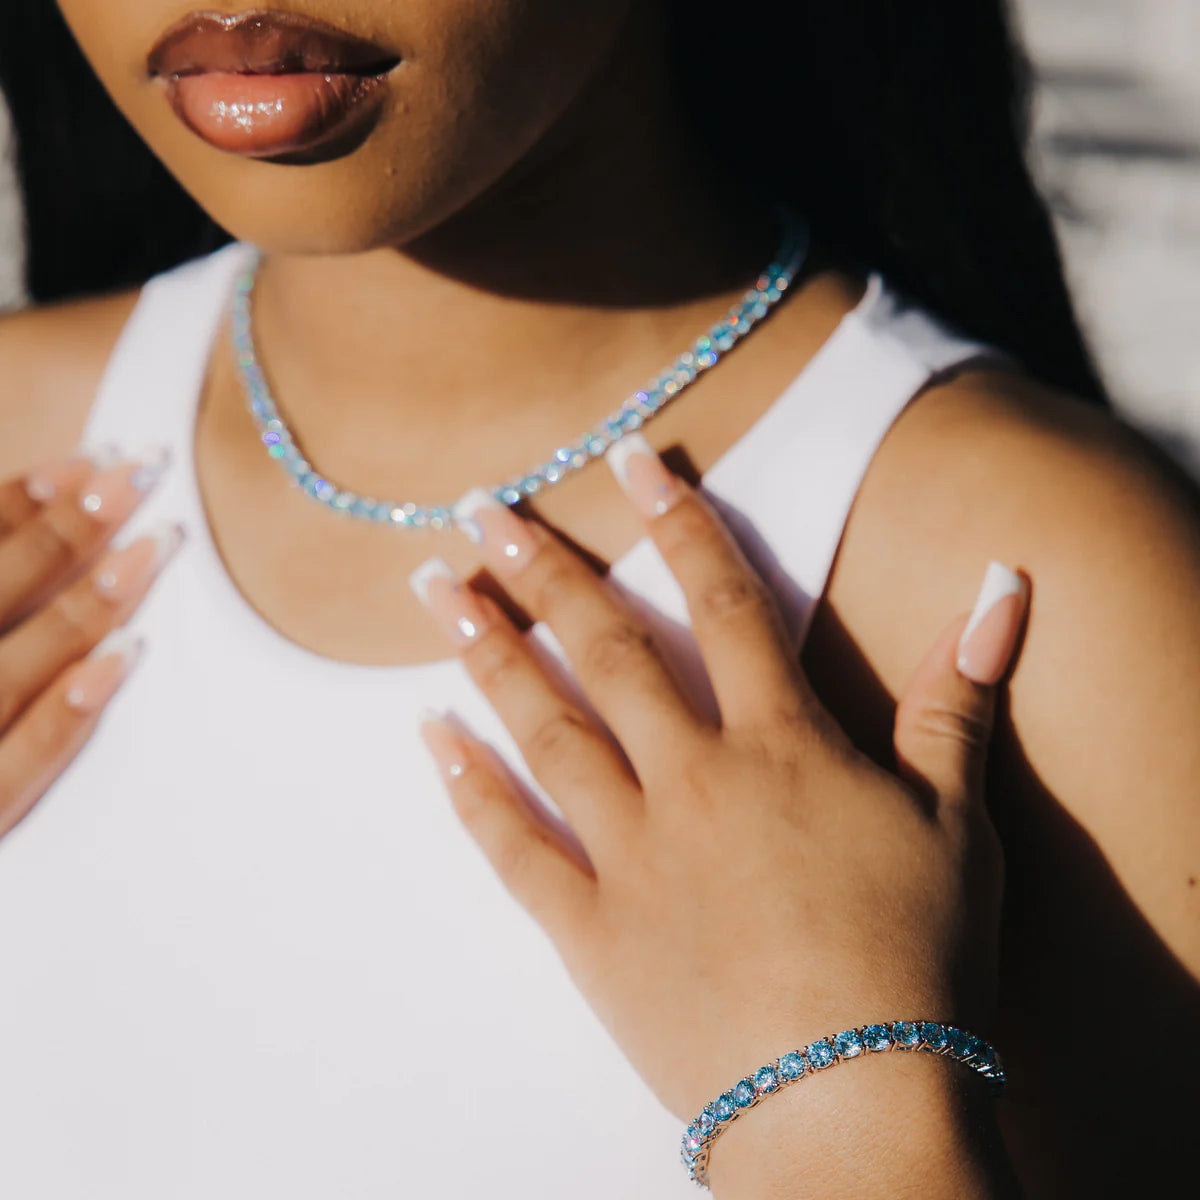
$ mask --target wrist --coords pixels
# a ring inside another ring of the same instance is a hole
[[[787,1087],[734,1122],[714,1146],[709,1167],[710,1186],[717,1200],[860,1200],[910,1194],[928,1200],[1006,1200],[1020,1194],[996,1127],[994,1095],[987,1083],[947,1057],[897,1052],[874,1056]]]

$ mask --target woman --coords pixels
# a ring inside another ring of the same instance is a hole
[[[1021,167],[1001,12],[985,6],[815,6],[800,19],[617,1],[310,5],[295,14],[185,14],[177,5],[62,2],[63,14],[107,91],[170,174],[239,242],[131,291],[34,311],[0,323],[11,544],[52,551],[9,607],[7,754],[26,763],[6,811],[22,814],[98,715],[130,663],[125,651],[76,662],[130,614],[151,650],[85,752],[0,845],[6,1024],[19,1029],[0,1090],[14,1191],[24,1195],[666,1195],[692,1187],[661,1143],[746,1070],[841,1027],[914,1018],[991,1032],[995,859],[986,839],[934,837],[952,812],[979,814],[979,745],[1021,611],[1010,598],[974,691],[951,668],[984,562],[1017,564],[1035,581],[1028,628],[999,716],[987,783],[1008,863],[995,1036],[1014,1077],[1000,1120],[1022,1184],[1031,1195],[1103,1194],[1166,1177],[1186,1114],[1170,1093],[1195,1053],[1183,1038],[1133,1040],[1195,1014],[1199,546],[1194,493],[1150,447],[1109,417],[1071,319],[1046,220]],[[1009,1176],[976,1093],[934,1059],[895,1053],[764,1099],[711,1154],[717,1195],[1004,1194]],[[22,5],[3,44],[30,205],[34,291],[118,283],[111,252],[137,278],[213,245],[211,231],[112,133],[78,143],[108,153],[80,193],[39,131],[54,112],[41,53],[60,53],[41,6]],[[578,558],[477,491],[570,447],[773,267],[744,340],[661,407],[634,400],[650,445],[681,451],[781,602],[784,635],[697,498],[627,434],[614,465],[646,507],[652,541],[599,467],[537,478],[536,516],[612,569],[622,600],[578,573]],[[455,723],[425,726],[461,812],[500,872],[473,853],[417,747],[416,721],[431,706],[497,744],[527,786],[520,748],[566,819],[519,825],[516,787]],[[626,883],[604,940],[569,918],[588,870]],[[293,433],[314,465],[296,492],[261,440]],[[542,619],[530,658],[486,590]],[[71,454],[78,440],[162,447],[99,465]],[[67,738],[48,755],[26,723],[51,702]],[[85,121],[106,115],[75,78],[52,94]],[[472,501],[417,528],[402,502]],[[620,834],[631,800],[678,820]],[[737,906],[704,884],[727,849]],[[181,517],[191,543],[138,607],[176,542]],[[900,299],[901,287],[960,327],[959,335]],[[784,669],[783,638],[803,642],[802,677]],[[704,637],[705,617],[741,620],[735,637]],[[587,694],[559,678],[550,629]],[[1090,1070],[1112,1044],[1122,1088]],[[121,560],[96,556],[131,516]],[[503,896],[502,880],[531,908],[551,939]],[[977,748],[948,758],[937,730]],[[455,636],[475,690],[437,630]],[[761,806],[717,817],[725,796]],[[75,221],[38,226],[79,203]]]

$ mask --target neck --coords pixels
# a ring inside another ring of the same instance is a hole
[[[644,30],[615,49],[606,68],[558,125],[505,177],[454,214],[401,245],[338,256],[272,256],[262,268],[255,304],[256,334],[281,404],[317,458],[332,439],[356,439],[370,426],[378,454],[392,442],[436,436],[467,426],[521,442],[525,429],[536,442],[583,431],[701,333],[769,260],[781,234],[767,196],[735,185],[717,172],[703,146],[696,146],[660,66],[666,56]]]

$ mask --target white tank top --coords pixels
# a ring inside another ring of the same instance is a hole
[[[455,659],[401,668],[346,665],[303,650],[265,624],[230,582],[207,530],[192,463],[193,417],[212,343],[247,246],[238,242],[150,280],[121,335],[98,390],[87,440],[172,446],[177,463],[129,532],[166,517],[182,518],[193,536],[133,622],[150,640],[149,654],[82,755],[0,848],[0,1189],[15,1200],[468,1200],[666,1200],[696,1195],[677,1159],[682,1124],[658,1104],[580,997],[547,938],[509,897],[455,816],[414,731],[423,707],[452,710],[515,759],[506,735]],[[902,408],[934,376],[987,353],[901,300],[876,276],[858,306],[760,420],[709,471],[703,485],[738,525],[802,639],[823,590],[854,495],[875,449]],[[646,539],[614,564],[614,577],[648,604],[680,655],[696,663],[679,591]]]

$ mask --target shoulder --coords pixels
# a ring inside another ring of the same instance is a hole
[[[1200,943],[1184,920],[1186,860],[1200,837],[1200,808],[1194,800],[1200,762],[1200,538],[1200,489],[1157,445],[1113,415],[1008,372],[973,372],[924,394],[910,405],[885,438],[857,496],[827,595],[816,666],[837,690],[836,664],[852,659],[856,686],[880,693],[877,715],[886,713],[939,633],[958,615],[970,611],[988,560],[997,559],[1027,574],[1032,584],[1029,622],[1007,690],[1000,767],[1008,783],[1035,781],[1100,844],[1121,878],[1183,959],[1200,962]],[[871,754],[890,751],[890,720],[878,719],[872,730]]]
[[[0,427],[5,432],[0,441],[0,478],[8,477],[35,463],[71,451],[81,436],[97,386],[115,343],[139,296],[138,288],[121,292],[26,309],[0,317]]]
[[[1109,593],[1140,591],[1158,574],[1200,569],[1200,509],[1196,484],[1151,440],[1113,414],[1004,369],[972,370],[919,396],[898,418],[869,467],[847,525],[842,566],[859,577],[882,572],[915,592],[943,593],[948,586],[971,601],[972,585],[990,557],[1030,571],[1045,604],[1070,580]],[[870,589],[854,587],[855,602]]]

